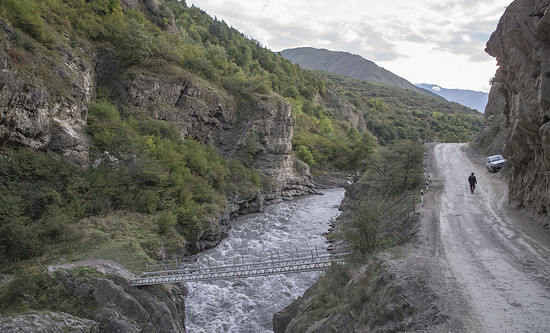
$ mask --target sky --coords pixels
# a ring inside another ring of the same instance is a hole
[[[475,90],[488,92],[490,88],[489,82],[497,69],[496,60],[484,52],[485,45],[511,0],[310,0],[187,0],[188,6],[194,5],[206,11],[209,15],[225,22],[247,36],[257,40],[266,47],[275,52],[297,47],[314,47],[357,54],[414,83],[436,84],[446,88]]]

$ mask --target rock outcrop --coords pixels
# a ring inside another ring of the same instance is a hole
[[[291,107],[283,98],[275,94],[252,98],[246,101],[238,100],[223,90],[215,87],[203,80],[180,70],[175,70],[170,77],[160,76],[150,73],[131,75],[110,70],[115,66],[106,57],[96,65],[97,80],[100,84],[104,84],[117,95],[122,106],[130,110],[140,110],[155,119],[175,123],[182,137],[194,139],[207,143],[212,142],[222,154],[229,158],[237,158],[254,167],[268,177],[272,182],[272,187],[262,200],[270,201],[314,192],[308,167],[293,156],[291,142],[295,123],[291,115]]]
[[[49,312],[30,312],[15,316],[0,317],[0,332],[7,332],[140,332],[185,333],[184,320],[185,316],[184,295],[185,290],[176,285],[167,285],[163,287],[151,286],[137,288],[130,285],[131,273],[114,262],[98,260],[88,261],[55,267],[50,267],[50,275],[73,297],[84,300],[91,299],[98,305],[94,313],[90,314],[91,319],[79,318],[65,313]],[[100,274],[76,278],[70,273],[73,268],[85,266],[92,267]]]
[[[60,333],[64,332],[85,333],[92,333],[99,332],[99,327],[96,321],[75,317],[69,314],[54,312],[32,311],[21,315],[3,317],[0,314],[0,330],[3,332],[17,332],[24,333],[47,332],[51,332]]]
[[[511,175],[509,187],[509,197],[511,202],[518,207],[525,208],[540,214],[550,214],[550,0],[517,0],[509,5],[487,44],[486,52],[497,58],[499,68],[494,79],[486,112],[488,122],[503,115],[503,142],[504,154],[511,166]]]
[[[167,68],[163,74],[123,68],[109,51],[93,47],[82,41],[72,44],[68,35],[66,44],[49,49],[35,41],[21,42],[21,33],[5,22],[0,22],[0,149],[8,147],[22,147],[36,151],[44,151],[63,156],[66,160],[82,166],[92,165],[88,155],[90,143],[86,135],[87,109],[95,97],[98,85],[107,86],[117,97],[121,109],[146,113],[153,118],[175,123],[184,139],[189,138],[213,143],[224,156],[245,160],[273,181],[272,186],[263,198],[246,198],[254,201],[275,200],[312,192],[313,185],[308,168],[291,154],[294,121],[291,115],[291,107],[284,99],[277,95],[238,99],[223,89],[190,74],[179,68]],[[163,5],[155,0],[122,0],[123,10],[142,8],[152,20],[163,18],[169,23],[174,20],[169,11],[163,10]],[[166,30],[178,30],[168,24]]]

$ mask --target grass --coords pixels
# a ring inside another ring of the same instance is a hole
[[[132,272],[138,271],[145,263],[157,258],[159,249],[164,248],[167,252],[172,251],[176,252],[186,248],[184,239],[172,230],[161,236],[158,232],[157,216],[137,213],[119,211],[102,217],[91,217],[81,220],[79,224],[82,236],[78,241],[71,243],[63,243],[53,246],[52,250],[41,259],[51,263],[61,256],[68,262],[91,258],[117,261]]]

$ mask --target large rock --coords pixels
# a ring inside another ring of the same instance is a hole
[[[98,310],[93,316],[92,324],[97,327],[103,332],[156,332],[181,333],[185,332],[184,321],[185,316],[184,291],[180,286],[176,285],[134,287],[130,285],[132,275],[118,264],[110,261],[100,260],[88,260],[82,262],[64,265],[50,268],[54,277],[76,298],[94,300],[98,305]],[[106,276],[93,276],[83,279],[75,279],[66,271],[81,266],[91,266]]]
[[[509,5],[487,44],[486,52],[497,58],[499,68],[496,73],[490,95],[490,100],[486,110],[486,115],[488,120],[495,116],[504,115],[504,154],[512,168],[509,190],[510,201],[517,206],[526,208],[540,214],[550,214],[550,0],[517,0]]]

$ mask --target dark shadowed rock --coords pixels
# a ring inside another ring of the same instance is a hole
[[[511,202],[517,206],[543,214],[550,214],[550,0],[530,0],[528,1],[515,1],[508,7],[487,44],[486,51],[497,59],[499,67],[496,73],[486,112],[487,122],[502,115],[503,121],[502,131],[504,154],[511,166],[511,177],[509,187],[509,197]]]

